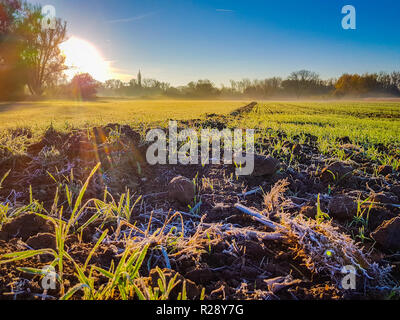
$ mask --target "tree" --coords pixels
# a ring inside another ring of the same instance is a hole
[[[23,88],[26,81],[26,74],[21,61],[21,50],[20,39],[16,31],[17,23],[19,18],[18,13],[21,8],[21,4],[19,0],[2,0],[0,3],[0,99],[3,100],[16,98],[22,94]]]
[[[288,78],[282,82],[282,87],[289,92],[293,92],[298,98],[306,93],[311,93],[315,91],[321,87],[321,81],[318,74],[314,72],[306,70],[299,70],[301,71],[292,72]]]
[[[220,92],[210,80],[204,79],[206,80],[199,80],[196,82],[190,82],[184,90],[188,96],[202,98],[213,97],[217,96]]]
[[[79,99],[91,99],[95,97],[99,84],[90,74],[86,73],[81,73],[83,74],[78,74],[74,76],[74,77],[71,81],[70,88],[71,86],[71,92],[74,98]]]
[[[10,32],[15,26],[15,20],[16,20],[14,15],[17,11],[21,9],[21,2],[18,0],[2,0],[0,3],[0,37],[2,37],[10,33]]]
[[[27,69],[28,74],[27,79],[27,83],[31,94],[39,96],[43,94],[45,88],[55,85],[62,75],[66,68],[64,64],[65,60],[58,46],[66,40],[66,23],[58,18],[55,19],[54,28],[43,28],[41,22],[43,18],[41,11],[41,6],[35,6],[25,3],[23,7],[24,17],[18,28],[18,32],[22,35],[23,44],[22,59]]]
[[[123,82],[121,80],[117,79],[111,79],[106,81],[105,82],[104,86],[106,89],[110,89],[114,90],[119,89],[123,87]]]
[[[334,94],[340,96],[350,95],[360,97],[369,94],[390,94],[391,87],[389,79],[383,74],[379,75],[375,74],[366,74],[362,75],[356,74],[343,74],[337,81],[335,85],[335,90]]]

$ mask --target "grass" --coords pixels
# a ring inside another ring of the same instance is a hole
[[[244,117],[232,119],[229,124],[230,127],[253,128],[257,129],[256,140],[268,139],[274,141],[272,149],[260,151],[277,156],[285,152],[282,144],[286,141],[303,144],[307,142],[311,136],[316,137],[316,144],[320,152],[325,155],[330,156],[345,162],[349,157],[343,149],[341,139],[347,137],[358,147],[364,156],[380,165],[390,165],[397,171],[400,167],[400,103],[380,101],[370,102],[363,101],[357,102],[352,101],[328,102],[292,102],[262,102],[248,114]]]
[[[228,113],[246,104],[246,102],[240,101],[214,101],[192,100],[133,100],[111,99],[100,99],[96,101],[79,101],[57,100],[30,102],[8,103],[0,103],[0,117],[1,129],[6,128],[27,128],[42,131],[51,124],[57,129],[67,130],[71,128],[104,125],[110,123],[129,124],[131,125],[163,121],[170,119],[185,120],[199,118],[207,113],[212,113],[221,114]]]
[[[355,142],[361,144],[370,144],[375,143],[390,144],[392,143],[399,144],[400,140],[400,103],[390,102],[268,102],[266,103],[261,103],[244,119],[238,120],[237,124],[243,127],[250,128],[269,128],[286,132],[289,136],[298,135],[311,134],[318,137],[322,137],[326,140],[332,140],[346,136]]]
[[[0,256],[0,265],[32,258],[43,255],[50,255],[54,259],[48,264],[53,270],[54,278],[59,284],[60,300],[68,300],[74,297],[78,292],[82,292],[80,299],[87,300],[107,300],[117,298],[124,300],[131,299],[135,297],[140,300],[168,300],[171,292],[180,282],[177,278],[178,274],[168,281],[160,268],[156,268],[159,278],[156,286],[152,287],[144,282],[139,272],[145,259],[149,253],[151,244],[156,244],[153,250],[161,249],[168,266],[170,267],[166,246],[171,252],[175,250],[185,250],[189,249],[194,252],[198,249],[190,242],[199,242],[195,236],[187,240],[182,239],[184,231],[182,230],[181,235],[175,235],[175,229],[165,232],[165,227],[176,217],[180,217],[179,212],[172,215],[164,224],[162,228],[150,234],[150,221],[146,233],[129,224],[130,215],[138,200],[131,205],[129,193],[122,195],[118,204],[113,200],[109,202],[103,202],[97,199],[91,199],[84,203],[82,201],[90,180],[99,168],[100,162],[92,171],[80,190],[76,200],[72,204],[72,195],[67,186],[65,187],[70,216],[68,220],[63,217],[64,207],[58,204],[59,199],[57,190],[51,212],[47,212],[37,201],[32,199],[30,204],[22,208],[12,216],[7,216],[8,206],[0,207],[0,230],[3,223],[23,213],[35,214],[53,223],[55,227],[56,250],[52,249],[28,250],[6,254]],[[96,220],[105,221],[110,215],[117,218],[119,227],[115,233],[115,237],[119,236],[121,224],[129,225],[132,229],[144,234],[139,242],[137,237],[124,237],[125,248],[117,265],[112,264],[108,270],[95,265],[90,265],[91,258],[109,234],[109,230],[105,229],[88,255],[83,265],[76,262],[65,249],[65,243],[68,236],[74,233],[72,229],[76,229],[75,233],[78,233]],[[64,271],[66,261],[74,266],[77,283],[66,292],[65,286]],[[79,228],[75,228],[82,213],[87,210],[90,203],[94,203],[96,211],[90,219]],[[42,269],[27,267],[19,267],[19,271],[43,278],[49,277],[49,269]],[[106,282],[98,287],[96,283],[95,271],[106,278]],[[187,300],[185,281],[178,296],[178,300]],[[200,299],[204,299],[204,288],[200,297]],[[6,174],[0,182],[7,178]],[[43,296],[48,296],[45,290]]]

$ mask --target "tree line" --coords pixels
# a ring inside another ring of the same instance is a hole
[[[142,83],[139,83],[134,79],[126,83],[119,80],[109,80],[104,83],[99,85],[99,92],[105,96],[150,96],[157,95],[178,98],[240,98],[244,97],[249,98],[270,98],[291,97],[296,98],[311,97],[332,98],[349,97],[369,97],[400,96],[400,72],[385,73],[385,72],[376,73],[358,74],[343,74],[340,78],[336,79],[322,80],[318,74],[314,72],[306,70],[302,70],[291,73],[285,80],[279,77],[266,78],[261,80],[257,79],[254,80],[244,79],[239,81],[231,80],[229,86],[222,85],[218,87],[208,79],[191,82],[185,86],[175,87],[171,86],[167,83],[162,82],[152,79],[144,79]]]
[[[35,5],[19,0],[0,0],[0,100],[14,100],[22,98],[28,93],[36,98],[41,96],[66,98],[70,97],[88,99],[97,95],[110,96],[144,97],[159,96],[178,98],[268,98],[293,97],[298,98],[315,96],[323,98],[336,97],[400,96],[400,72],[359,74],[343,74],[340,78],[324,80],[317,73],[307,70],[294,71],[286,78],[275,77],[258,80],[245,79],[238,81],[231,80],[229,85],[217,86],[208,79],[193,81],[184,86],[175,87],[166,82],[145,78],[139,72],[136,79],[125,82],[115,79],[108,80],[103,83],[97,82],[90,74],[78,74],[71,80],[66,79],[65,72],[65,59],[60,50],[59,45],[67,40],[67,23],[60,18],[56,18],[51,28],[43,28],[42,22],[44,17],[40,5]]]

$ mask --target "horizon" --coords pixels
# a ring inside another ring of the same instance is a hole
[[[356,8],[356,30],[344,30],[340,24],[344,16],[340,9],[349,2],[339,1],[330,4],[322,1],[307,1],[303,3],[287,0],[278,4],[256,0],[244,3],[224,1],[204,1],[200,3],[177,0],[173,3],[155,0],[146,2],[132,1],[119,3],[118,7],[103,0],[80,3],[76,0],[32,0],[29,2],[55,6],[57,16],[67,21],[68,36],[88,43],[97,50],[99,64],[103,64],[107,74],[103,71],[101,82],[107,79],[118,79],[125,82],[135,78],[139,68],[145,78],[154,78],[175,86],[182,86],[197,79],[208,79],[218,86],[229,84],[229,80],[258,79],[277,77],[285,78],[293,71],[305,69],[317,72],[324,79],[337,78],[344,73],[374,73],[398,70],[400,59],[400,42],[396,36],[400,23],[395,13],[400,4],[384,0],[378,5],[371,1],[354,0],[350,3]]]

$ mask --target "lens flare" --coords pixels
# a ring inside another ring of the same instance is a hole
[[[72,37],[60,45],[60,49],[66,58],[65,64],[69,69],[65,72],[68,78],[72,78],[76,73],[88,73],[95,79],[103,82],[108,79],[112,78],[110,63],[104,59],[98,50],[90,43],[84,40],[74,37]]]

